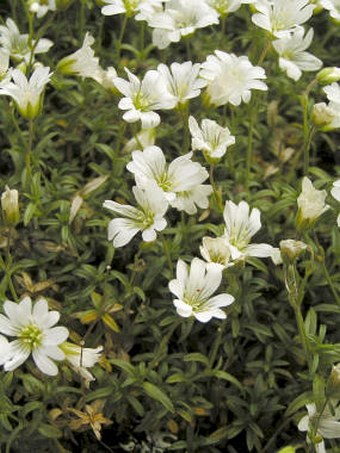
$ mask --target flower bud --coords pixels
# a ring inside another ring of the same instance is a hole
[[[302,181],[302,191],[297,199],[298,211],[296,219],[296,226],[299,231],[307,230],[313,228],[316,221],[324,212],[328,210],[330,206],[325,204],[325,200],[327,196],[326,190],[319,190],[315,189],[312,183],[308,177],[304,177]]]
[[[18,201],[18,191],[14,189],[10,190],[8,186],[6,186],[6,190],[2,193],[1,198],[1,204],[3,215],[4,220],[7,225],[15,226],[19,222],[20,218],[19,206]]]
[[[333,120],[334,120],[336,116],[336,112],[325,103],[323,101],[322,103],[318,103],[313,106],[313,109],[311,115],[311,119],[315,127],[319,129],[324,128],[331,124]]]
[[[325,85],[340,81],[340,68],[336,67],[329,67],[323,69],[319,71],[316,77],[317,80],[319,84]]]
[[[296,448],[292,446],[288,446],[284,447],[277,452],[278,453],[294,453],[296,452]]]
[[[280,248],[282,259],[285,264],[293,264],[305,250],[307,250],[308,246],[304,242],[291,239],[286,239],[288,240],[284,240],[280,241]]]
[[[333,365],[333,366],[328,380],[326,392],[328,396],[333,397],[340,395],[340,363]]]

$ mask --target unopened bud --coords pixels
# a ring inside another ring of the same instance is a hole
[[[3,215],[4,220],[7,225],[15,226],[19,222],[20,218],[19,206],[18,201],[18,191],[14,189],[11,190],[7,185],[5,190],[1,196],[1,204]]]
[[[323,101],[322,103],[318,103],[313,106],[313,109],[311,115],[311,119],[315,127],[319,128],[323,128],[326,126],[330,125],[335,118],[336,116],[336,112],[325,103]]]
[[[325,203],[325,201],[327,194],[326,190],[316,190],[311,181],[308,177],[304,177],[302,181],[302,191],[297,199],[298,209],[296,220],[296,226],[299,231],[304,231],[313,228],[316,222],[321,215],[331,207]]]
[[[323,85],[327,85],[340,80],[340,68],[336,67],[327,67],[329,68],[325,68],[318,72],[316,78],[318,82],[319,83]]]
[[[293,264],[305,250],[307,250],[308,246],[304,242],[291,239],[286,239],[288,240],[284,240],[280,241],[280,247],[281,255],[282,259],[285,264]]]
[[[278,453],[294,453],[296,452],[296,448],[292,446],[288,446],[284,447],[277,452]]]
[[[326,391],[328,396],[333,397],[337,397],[340,393],[340,363],[333,365],[329,378],[327,385],[327,389]]]

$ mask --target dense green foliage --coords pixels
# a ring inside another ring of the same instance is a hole
[[[217,49],[246,56],[256,65],[267,42],[266,32],[252,25],[249,7],[245,5],[215,26],[198,30],[191,36],[160,51],[151,44],[151,32],[145,23],[129,18],[121,47],[117,44],[124,15],[105,17],[94,0],[75,0],[64,11],[50,12],[44,17],[33,21],[34,35],[47,37],[55,43],[48,53],[40,55],[38,60],[55,72],[45,94],[42,113],[34,120],[31,133],[26,119],[22,118],[9,98],[0,96],[0,190],[7,186],[19,190],[20,220],[16,226],[0,225],[0,298],[18,301],[25,295],[47,298],[51,308],[61,311],[61,323],[69,328],[72,341],[90,347],[104,346],[103,357],[91,371],[96,379],[88,389],[67,363],[60,363],[58,377],[44,376],[30,360],[13,372],[0,371],[0,446],[7,452],[125,451],[129,443],[132,451],[245,452],[272,453],[289,444],[307,452],[306,433],[298,432],[297,423],[306,414],[305,403],[324,400],[327,380],[333,365],[340,361],[339,315],[340,311],[340,236],[336,221],[338,204],[330,194],[326,202],[333,208],[324,213],[312,231],[297,233],[295,221],[303,171],[303,151],[306,139],[303,123],[303,111],[326,98],[319,85],[314,85],[308,97],[305,91],[315,74],[307,73],[296,83],[280,70],[274,51],[270,48],[262,63],[267,75],[268,92],[253,91],[251,102],[240,106],[210,107],[202,95],[190,102],[190,113],[198,119],[209,118],[229,127],[237,142],[213,168],[215,189],[209,208],[192,215],[170,211],[167,228],[152,243],[144,243],[139,234],[127,246],[116,249],[107,239],[107,226],[112,217],[102,206],[104,199],[133,205],[133,175],[125,169],[132,156],[125,146],[139,131],[139,124],[124,123],[118,105],[121,93],[108,91],[93,80],[64,75],[54,70],[61,59],[80,47],[87,30],[95,37],[94,49],[103,67],[114,66],[120,77],[125,77],[124,66],[140,77],[158,64],[187,61],[202,62]],[[261,210],[262,228],[254,241],[278,245],[282,239],[302,239],[309,247],[295,266],[300,301],[294,313],[294,300],[289,301],[285,265],[274,266],[270,259],[250,258],[225,271],[220,291],[234,295],[235,303],[227,308],[227,320],[214,319],[207,324],[177,316],[167,284],[175,276],[177,260],[198,257],[202,237],[223,235],[223,206],[226,200],[245,201]],[[316,188],[330,191],[339,167],[339,131],[317,132],[312,136],[309,175]],[[162,122],[156,131],[156,144],[162,148],[169,161],[190,151],[190,134],[187,126],[188,110],[161,111]],[[338,65],[340,29],[323,10],[308,22],[316,31],[311,51],[323,61],[325,67]],[[28,19],[21,1],[9,0],[0,4],[1,23],[11,16],[23,34],[29,30]],[[105,417],[100,440],[96,439],[87,412],[89,404]],[[299,311],[308,341],[306,355],[295,319]],[[27,148],[32,138],[31,177],[27,170]],[[336,439],[327,441],[331,452],[340,452]],[[201,153],[196,151],[194,159],[209,169]]]

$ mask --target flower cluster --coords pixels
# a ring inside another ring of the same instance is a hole
[[[6,315],[0,314],[0,365],[4,366],[5,371],[13,371],[23,364],[31,355],[36,365],[42,373],[53,377],[59,373],[55,361],[67,360],[75,369],[88,382],[94,379],[87,369],[98,362],[102,347],[94,349],[86,348],[82,350],[79,346],[66,342],[69,335],[68,329],[62,326],[55,326],[61,316],[58,311],[49,311],[47,300],[39,299],[33,306],[30,297],[25,297],[18,303],[7,300],[2,304]],[[9,342],[6,337],[16,338]]]

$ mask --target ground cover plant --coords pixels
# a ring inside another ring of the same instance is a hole
[[[340,270],[340,192],[339,165],[340,89],[339,80],[340,8],[338,0],[95,0],[13,0],[0,3],[0,179],[1,183],[0,266],[0,447],[3,452],[194,452],[263,453],[340,452]]]

